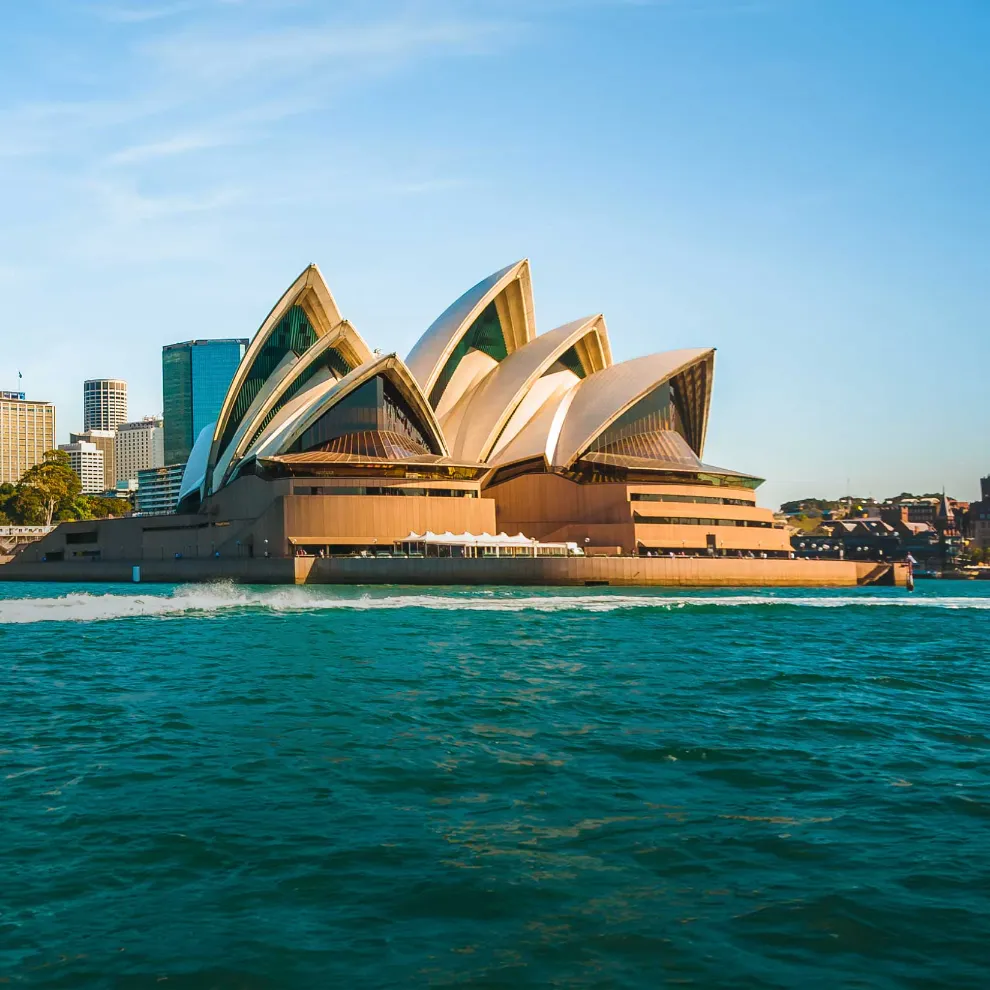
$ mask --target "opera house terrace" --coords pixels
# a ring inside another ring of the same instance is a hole
[[[415,571],[416,560],[381,562],[377,558],[401,550],[417,534],[520,534],[527,540],[574,547],[576,584],[594,559],[699,559],[722,568],[700,583],[785,583],[846,583],[792,561],[787,534],[754,499],[760,478],[703,461],[716,355],[711,347],[670,350],[614,364],[604,315],[594,314],[537,334],[529,264],[525,259],[486,277],[450,305],[423,334],[407,357],[373,351],[344,317],[316,265],[306,268],[276,304],[249,344],[214,425],[202,431],[186,464],[176,514],[63,525],[18,561],[20,566],[118,562],[173,581],[198,573],[243,575],[274,574],[276,562],[305,560],[303,580],[334,580],[347,570],[322,562],[360,557],[364,580],[445,580],[439,571]],[[539,571],[488,572],[478,554],[463,556],[450,581],[524,581]],[[558,566],[545,583],[569,582],[558,559],[506,559],[504,566]],[[627,583],[654,583],[647,570],[600,564],[608,573],[633,575]],[[765,562],[746,579],[744,562]]]

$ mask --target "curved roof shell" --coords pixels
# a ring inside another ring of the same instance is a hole
[[[541,457],[548,468],[552,462],[553,451],[563,418],[573,396],[574,386],[569,382],[558,387],[547,397],[534,414],[513,437],[508,443],[494,451],[487,460],[493,468],[516,462]]]
[[[201,497],[206,473],[207,465],[215,424],[209,424],[200,431],[189,455],[184,469],[176,504],[180,505],[187,497],[195,493]]]
[[[442,431],[433,412],[405,364],[394,353],[376,357],[360,366],[340,380],[326,381],[300,394],[288,402],[248,449],[244,457],[270,457],[288,452],[293,444],[318,420],[339,402],[376,376],[383,376],[393,385],[416,418],[417,424],[435,448],[437,455],[448,457],[449,453]]]
[[[557,469],[569,469],[598,436],[628,410],[658,387],[693,368],[702,367],[706,372],[698,376],[701,386],[684,397],[689,407],[681,411],[695,439],[691,446],[698,457],[702,455],[710,398],[715,348],[701,348],[669,351],[634,359],[614,365],[583,380],[574,387],[572,396],[550,459],[550,464]]]
[[[342,320],[297,357],[288,355],[265,382],[261,390],[244,415],[218,460],[213,472],[213,489],[219,488],[233,470],[250,445],[287,402],[305,386],[311,386],[330,379],[339,379],[371,358],[371,354],[362,338],[347,320]]]
[[[228,390],[215,426],[206,477],[230,443],[242,422],[263,406],[262,394],[269,393],[284,377],[306,349],[342,323],[340,311],[318,267],[314,264],[307,267],[285,292],[270,312],[253,338]],[[265,347],[295,306],[300,308],[311,332],[298,341],[290,341],[275,354]],[[356,368],[371,357],[371,351],[358,333],[352,329],[341,343],[341,351]],[[259,360],[263,355],[267,362],[275,361],[275,369],[258,369]],[[264,379],[254,395],[247,390],[249,381],[252,389],[262,375]]]
[[[552,394],[558,391],[561,384],[575,384],[580,380],[603,370],[611,364],[611,352],[604,317],[599,314],[571,322],[539,336],[509,355],[466,395],[442,422],[455,456],[482,461],[489,457],[496,445],[505,446]],[[537,382],[558,367],[560,381],[547,381],[543,390],[535,390]],[[530,409],[519,409],[531,397]],[[522,420],[512,424],[515,429],[507,430],[512,419]],[[566,368],[560,361],[566,357],[570,359]]]
[[[445,310],[424,333],[407,357],[407,365],[435,410],[442,411],[453,406],[467,388],[477,381],[478,373],[457,375],[458,365],[465,363],[466,355],[457,355],[458,347],[491,305],[497,314],[505,357],[530,341],[534,335],[534,312],[529,262],[524,259],[496,272],[469,289]],[[478,361],[480,373],[487,372],[498,358],[491,358],[488,362]]]
[[[375,355],[341,314],[316,265],[309,266],[282,296],[252,340],[230,386],[215,427],[197,440],[182,485],[184,496],[219,489],[255,459],[284,462],[301,471],[309,463],[395,463],[397,458],[473,465],[479,472],[518,464],[509,473],[545,470],[568,473],[607,468],[686,473],[720,472],[702,462],[714,369],[714,348],[676,350],[613,364],[607,328],[602,314],[576,320],[536,337],[529,263],[525,259],[501,269],[468,290],[435,321],[411,351],[407,364],[393,354]]]

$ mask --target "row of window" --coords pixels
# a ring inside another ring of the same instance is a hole
[[[456,497],[473,498],[477,496],[477,492],[473,490],[457,489],[444,489],[417,487],[382,487],[364,486],[342,487],[318,486],[297,486],[294,490],[295,494],[304,495],[367,495],[437,497]]]
[[[634,521],[641,524],[666,525],[731,526],[757,528],[772,528],[772,523],[761,521],[726,519],[644,516],[634,512]]]
[[[90,544],[99,542],[98,535],[98,531],[94,530],[92,531],[70,532],[66,534],[65,540],[66,544]]]
[[[739,499],[718,497],[712,496],[697,496],[670,494],[645,493],[630,493],[630,501],[668,502],[698,504],[713,504],[732,505],[753,507],[755,502]]]
[[[781,550],[764,550],[757,552],[707,546],[703,548],[682,547],[646,547],[641,544],[637,550],[640,557],[666,557],[675,558],[684,557],[770,559],[786,559],[795,557],[794,552]]]

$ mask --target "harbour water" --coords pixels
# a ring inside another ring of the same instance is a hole
[[[990,585],[928,581],[912,595],[898,589],[745,591],[172,587],[0,585],[0,981],[23,987],[350,988],[437,986],[522,987],[985,987],[990,956]]]

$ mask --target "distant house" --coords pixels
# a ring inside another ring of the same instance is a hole
[[[938,529],[931,523],[907,521],[907,507],[900,510],[895,522],[867,517],[863,518],[823,521],[819,531],[813,535],[798,534],[791,538],[792,548],[797,556],[874,560],[903,560],[910,554],[926,569],[943,566],[943,547]]]

